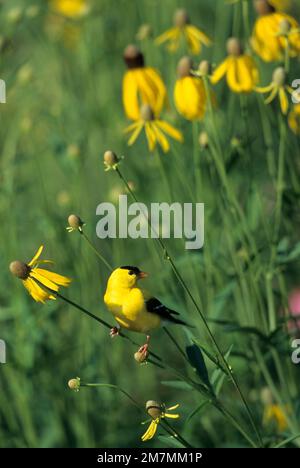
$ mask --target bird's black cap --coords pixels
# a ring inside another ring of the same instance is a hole
[[[138,267],[130,266],[121,266],[120,268],[125,270],[129,270],[130,274],[134,274],[139,275],[137,274],[141,273],[141,271]]]

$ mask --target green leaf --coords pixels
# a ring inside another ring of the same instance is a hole
[[[185,447],[179,440],[174,437],[170,436],[171,437],[160,435],[159,434],[158,439],[168,445],[167,446],[171,447],[180,448],[185,448]]]
[[[299,433],[296,435],[292,436],[288,438],[287,438],[280,443],[273,447],[274,448],[279,448],[284,447],[284,446],[298,438],[300,439],[300,433]]]
[[[211,385],[209,379],[207,368],[201,350],[196,344],[193,344],[186,347],[186,351],[188,359],[192,366],[196,369],[197,373],[202,381],[211,389]]]
[[[161,381],[161,384],[169,387],[181,390],[189,390],[187,391],[193,390],[193,387],[187,383],[183,381],[179,381]]]
[[[193,417],[204,409],[210,402],[209,400],[204,400],[206,401],[201,402],[188,416],[186,419],[186,423],[190,421]]]

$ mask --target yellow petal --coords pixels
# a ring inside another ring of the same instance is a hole
[[[151,153],[155,148],[156,144],[156,138],[155,133],[152,128],[150,122],[146,122],[145,125],[145,129],[146,137],[148,142],[148,146]]]
[[[138,137],[143,127],[144,124],[141,120],[136,127],[135,131],[132,134],[128,141],[128,145],[130,146],[134,144],[134,143]]]
[[[133,131],[140,125],[140,121],[137,121],[135,122],[124,129],[123,132],[126,133],[124,134],[129,133]]]
[[[211,45],[212,42],[210,38],[203,32],[193,25],[187,25],[185,29],[189,31],[189,34],[193,35],[197,40],[201,42],[205,45],[207,46]]]
[[[164,412],[164,417],[171,419],[177,419],[181,416],[179,414],[165,413]]]
[[[48,288],[53,291],[57,292],[59,289],[58,285],[57,285],[49,279],[44,276],[37,271],[38,269],[32,269],[30,273],[30,278],[35,279],[40,283]]]
[[[151,109],[153,110],[155,115],[158,115],[161,111],[165,101],[167,92],[166,93],[166,88],[158,72],[154,69],[150,67],[140,68],[141,69],[136,70],[136,77],[139,94],[141,98],[142,103],[150,105]]]
[[[151,127],[155,133],[157,140],[160,145],[165,153],[169,151],[170,147],[168,140],[163,133],[156,124],[156,122],[154,121],[152,122],[151,123]]]
[[[265,93],[271,92],[274,88],[274,84],[272,82],[271,84],[265,87],[255,87],[255,91],[262,94]]]
[[[153,84],[155,84],[156,90],[156,97],[154,102],[150,103],[155,115],[158,116],[161,112],[163,108],[167,101],[167,90],[165,85],[159,73],[153,68],[149,67],[145,67],[144,73]]]
[[[128,119],[134,120],[138,120],[140,115],[140,108],[141,102],[139,101],[138,90],[137,76],[136,74],[137,70],[128,70],[125,74],[123,78],[123,86],[122,84],[123,92],[123,104],[126,115]]]
[[[277,86],[275,86],[272,91],[269,97],[265,99],[265,103],[268,104],[269,104],[275,99],[277,95],[279,90]]]
[[[184,77],[177,80],[175,85],[174,92],[174,97],[175,105],[179,113],[183,115],[186,119],[190,120],[194,120],[203,118],[205,111],[205,106],[206,100],[204,86],[202,80],[197,78],[188,76],[189,77]]]
[[[167,408],[168,411],[171,411],[177,409],[180,405],[181,404],[177,404],[173,406]]]
[[[285,91],[283,87],[280,87],[279,92],[279,96],[281,109],[283,114],[286,115],[288,111],[289,106],[289,102]]]
[[[168,122],[160,120],[156,120],[156,123],[159,128],[160,128],[171,137],[176,140],[182,143],[183,141],[183,137],[182,133],[170,124]]]
[[[44,277],[48,279],[54,283],[60,286],[63,286],[68,287],[72,280],[70,278],[63,276],[51,271],[39,268],[35,268],[34,271]]]
[[[229,58],[226,58],[214,71],[211,77],[211,83],[214,84],[218,83],[224,76],[226,74],[228,67],[229,62]]]
[[[174,27],[166,31],[159,36],[155,39],[155,43],[158,45],[160,45],[167,41],[177,39],[178,35],[178,28]]]
[[[147,430],[142,437],[142,441],[146,441],[152,439],[154,436],[157,430],[158,422],[153,420],[150,424]]]
[[[201,50],[201,44],[200,40],[196,37],[189,31],[188,27],[186,27],[184,28],[184,32],[190,51],[195,55],[196,55],[200,54]]]
[[[36,262],[37,264],[37,261],[41,254],[44,248],[44,247],[45,246],[41,245],[36,253],[32,259],[28,264],[28,266],[33,266]]]

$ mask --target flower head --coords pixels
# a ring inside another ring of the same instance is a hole
[[[283,57],[285,49],[288,48],[289,54],[291,57],[299,55],[300,51],[300,31],[298,22],[293,17],[282,12],[275,11],[274,7],[270,3],[265,0],[256,0],[255,3],[256,9],[259,15],[254,26],[251,41],[252,46],[255,52],[266,62],[281,60]]]
[[[72,232],[77,230],[81,232],[82,232],[82,229],[85,224],[81,219],[80,217],[74,214],[70,214],[68,218],[68,222],[69,226],[66,228],[68,232]]]
[[[128,143],[129,146],[133,145],[144,128],[147,140],[149,149],[152,152],[156,148],[157,144],[161,146],[164,152],[168,152],[170,148],[169,142],[165,134],[178,141],[183,143],[183,136],[181,132],[165,121],[155,117],[154,113],[149,105],[142,105],[140,112],[140,118],[134,123],[130,125],[125,129],[125,133],[131,133]]]
[[[272,102],[279,95],[280,106],[283,114],[287,114],[289,105],[288,97],[287,96],[287,91],[291,94],[295,91],[291,87],[286,84],[286,79],[287,75],[283,67],[279,67],[275,69],[273,74],[272,81],[268,86],[264,87],[257,87],[256,91],[260,93],[270,93],[269,97],[264,101],[268,104]]]
[[[86,14],[89,9],[87,0],[50,0],[50,4],[52,8],[55,12],[72,19],[78,18]]]
[[[300,104],[296,104],[293,108],[289,114],[288,119],[289,126],[293,132],[297,135],[300,135]]]
[[[109,150],[105,152],[103,157],[105,169],[105,171],[114,170],[117,168],[120,161],[120,160],[117,156],[113,151],[112,151]]]
[[[68,387],[72,390],[76,392],[80,392],[79,391],[81,383],[81,379],[78,377],[71,379],[68,382]]]
[[[180,114],[184,116],[188,120],[195,120],[202,119],[204,115],[206,106],[206,98],[204,85],[201,77],[196,77],[191,75],[192,65],[192,61],[188,56],[182,57],[177,66],[177,78],[174,90],[174,99],[176,108]]]
[[[22,280],[24,286],[35,301],[45,303],[45,301],[50,299],[55,300],[56,298],[55,294],[59,291],[60,286],[68,287],[71,281],[71,279],[45,269],[39,268],[39,264],[48,264],[53,262],[46,260],[41,260],[39,259],[43,250],[43,244],[29,263],[25,263],[17,260],[12,262],[9,267],[12,274]]]
[[[158,425],[163,418],[177,419],[180,417],[179,414],[168,413],[170,411],[176,410],[179,406],[179,403],[171,407],[167,408],[163,405],[153,400],[149,400],[146,404],[146,410],[148,414],[152,419],[152,420],[146,432],[143,434],[142,439],[144,442],[153,438],[157,430]]]
[[[140,107],[141,103],[150,105],[156,116],[159,115],[167,100],[167,91],[164,83],[158,72],[154,68],[145,66],[144,57],[140,50],[135,45],[128,45],[124,52],[124,60],[128,68],[123,78],[123,105],[127,117],[132,120],[138,120],[140,116]]]
[[[196,27],[190,23],[189,17],[187,11],[184,9],[180,9],[175,11],[174,18],[174,26],[157,37],[155,41],[157,45],[160,45],[167,42],[169,51],[174,52],[179,48],[182,38],[187,44],[189,51],[193,54],[197,55],[201,52],[202,44],[207,46],[211,45],[211,41],[208,36]]]
[[[217,67],[211,77],[211,81],[214,85],[221,80],[226,75],[228,87],[234,92],[239,93],[248,93],[253,91],[258,81],[258,69],[252,57],[244,53],[240,41],[235,38],[230,38],[227,42],[228,57]]]

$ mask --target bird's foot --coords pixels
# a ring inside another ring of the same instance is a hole
[[[111,327],[110,334],[111,338],[113,338],[119,335],[119,333],[120,329],[117,327],[113,327],[112,329]]]

